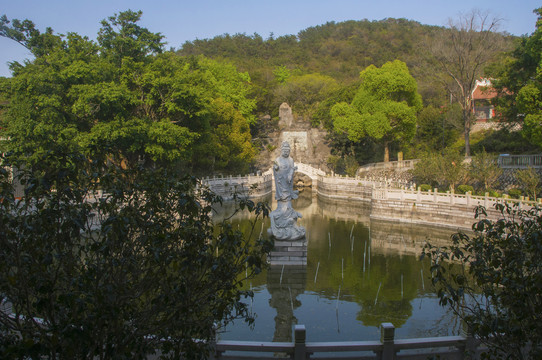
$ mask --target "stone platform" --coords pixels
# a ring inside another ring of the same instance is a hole
[[[270,253],[267,258],[270,265],[307,265],[307,240],[304,236],[301,240],[286,241],[282,241],[276,240],[274,248]]]

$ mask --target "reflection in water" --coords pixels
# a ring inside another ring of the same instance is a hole
[[[306,282],[306,267],[298,266],[271,266],[267,272],[267,289],[271,296],[269,303],[271,307],[276,309],[275,326],[273,341],[280,342],[292,342],[292,333],[291,329],[293,325],[297,324],[297,320],[294,315],[294,310],[301,306],[301,302],[296,298],[305,292]]]
[[[309,191],[301,194],[294,206],[303,216],[299,224],[307,229],[308,253],[307,267],[273,266],[246,285],[255,289],[254,310],[257,315],[254,331],[247,330],[245,325],[236,323],[221,337],[228,339],[271,341],[292,341],[292,329],[294,324],[305,324],[309,341],[332,341],[375,340],[379,338],[379,326],[383,321],[395,324],[397,337],[407,338],[456,334],[459,330],[459,324],[456,318],[445,309],[438,305],[438,300],[429,285],[429,262],[418,260],[421,249],[429,237],[434,244],[448,244],[452,231],[406,224],[370,220],[370,204],[340,201],[311,197]],[[245,214],[240,214],[233,219],[242,231],[248,231],[249,221]],[[256,236],[268,226],[268,219],[256,225]]]

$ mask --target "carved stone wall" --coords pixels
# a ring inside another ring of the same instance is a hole
[[[267,133],[265,138],[266,144],[262,149],[257,159],[256,164],[257,170],[264,171],[270,168],[274,159],[280,155],[280,146],[283,141],[289,141],[291,148],[291,155],[295,162],[308,164],[316,168],[327,170],[327,161],[330,155],[330,150],[326,140],[327,133],[324,129],[312,128],[311,123],[302,118],[298,118],[287,103],[283,103],[279,109],[279,119],[277,131]]]

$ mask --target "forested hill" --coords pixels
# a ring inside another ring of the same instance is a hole
[[[248,71],[254,84],[259,89],[256,95],[260,112],[273,111],[267,108],[281,102],[274,90],[277,85],[277,67],[285,67],[291,75],[320,74],[335,79],[341,87],[355,84],[358,80],[360,71],[372,64],[379,66],[389,61],[399,59],[407,64],[411,73],[418,82],[419,90],[426,104],[431,103],[437,105],[445,101],[446,95],[441,91],[435,75],[439,70],[427,60],[427,45],[430,39],[448,29],[441,27],[423,25],[411,20],[391,18],[379,21],[360,20],[362,21],[331,22],[302,30],[296,35],[288,35],[275,38],[272,34],[266,39],[257,34],[251,35],[242,34],[217,36],[211,39],[197,40],[185,43],[177,52],[182,55],[195,55],[200,54],[217,59],[225,59],[234,63],[240,71]],[[513,37],[507,37],[510,42]]]

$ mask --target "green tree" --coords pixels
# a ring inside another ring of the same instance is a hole
[[[275,79],[279,84],[283,84],[284,83],[290,78],[291,74],[289,69],[284,66],[278,66],[273,69],[273,74],[275,78]]]
[[[11,163],[10,158],[2,159],[5,164],[21,168],[26,191],[21,201],[14,199],[8,172],[3,166],[0,171],[0,302],[6,301],[12,305],[12,314],[0,313],[0,357],[4,359],[36,358],[65,359],[143,359],[159,350],[165,358],[206,358],[216,330],[235,319],[253,320],[243,299],[252,295],[243,285],[245,279],[260,271],[263,265],[262,258],[272,244],[241,233],[226,222],[214,225],[210,216],[219,199],[194,179],[163,167],[147,168],[139,167],[124,169],[111,164],[104,166],[107,159],[96,153],[88,157],[78,153],[52,152],[42,155],[45,162],[58,162],[57,170],[44,175],[19,162]],[[268,207],[243,200],[238,206],[255,211],[258,217],[268,213]]]
[[[498,78],[495,85],[500,91],[498,111],[506,115],[507,120],[515,122],[523,120],[522,133],[526,139],[542,149],[542,54],[542,7],[534,10],[538,17],[535,30],[530,36],[521,38],[516,47],[511,53],[509,58],[497,74]]]
[[[418,183],[426,183],[434,186],[439,185],[439,187],[448,189],[453,192],[456,186],[457,185],[465,181],[467,176],[467,170],[464,161],[459,152],[452,148],[447,148],[444,152],[444,154],[436,153],[426,153],[414,167],[413,174]]]
[[[488,346],[488,357],[493,358],[520,359],[539,359],[542,355],[542,341],[540,337],[542,330],[542,297],[540,296],[542,283],[542,216],[539,208],[521,210],[497,203],[496,208],[502,216],[499,220],[493,221],[483,218],[473,225],[474,235],[459,233],[452,236],[453,244],[449,247],[434,247],[429,244],[424,248],[423,255],[431,258],[431,274],[441,305],[450,307],[454,313],[461,317],[477,338]],[[485,209],[477,207],[476,218],[485,213]],[[450,269],[451,263],[456,270]]]
[[[28,20],[21,21],[17,19],[10,21],[5,14],[0,17],[0,36],[12,39],[28,49],[34,56],[39,57],[47,54],[51,50],[57,47],[60,43],[59,37],[53,34],[53,30],[49,26],[43,34],[37,29],[32,21]],[[20,64],[15,62],[11,64],[12,69],[20,66]]]
[[[439,164],[441,161],[442,155],[436,152],[426,152],[421,156],[419,161],[415,164],[412,173],[415,180],[417,184],[428,184],[433,187],[437,187],[441,179]]]
[[[541,181],[540,176],[534,168],[528,167],[527,169],[515,170],[514,176],[520,187],[524,192],[533,199],[536,200],[539,192],[540,184],[541,186]]]
[[[137,24],[140,20],[142,15],[142,11],[136,12],[129,10],[114,15],[101,22],[102,26],[98,33],[97,39],[102,48],[101,55],[107,58],[111,58],[110,61],[120,67],[123,61],[130,59],[134,61],[145,60],[148,55],[162,52],[164,44],[162,41],[164,37],[159,33],[153,33]]]
[[[427,151],[442,151],[447,147],[453,144],[460,135],[462,129],[461,112],[459,106],[455,104],[450,106],[438,108],[431,105],[424,107],[418,116],[418,127],[416,135],[416,140],[414,145],[416,150]]]
[[[343,102],[350,103],[354,97],[359,86],[358,82],[353,84],[341,87],[336,91],[328,95],[326,99],[319,103],[317,109],[312,115],[311,122],[313,127],[322,126],[329,131],[328,135],[332,137],[334,135],[332,131],[333,127],[333,123],[331,115],[331,109],[335,104]]]
[[[482,151],[477,153],[472,159],[469,170],[469,176],[483,186],[483,190],[486,191],[493,188],[502,173],[502,169],[498,166],[497,161],[497,156],[487,153],[484,148]]]
[[[313,73],[313,74],[296,75],[289,77],[287,81],[278,86],[275,92],[275,96],[277,103],[277,108],[280,103],[286,102],[299,114],[310,119],[317,110],[320,104],[339,89],[336,80],[328,76]]]
[[[422,109],[422,102],[421,97],[417,91],[417,85],[415,79],[411,76],[405,63],[397,60],[384,64],[380,69],[372,65],[360,73],[361,84],[351,104],[341,103],[334,106],[331,111],[335,132],[346,133],[351,141],[358,142],[366,136],[383,141],[385,150],[384,161],[389,161],[389,145],[393,142],[405,143],[412,139],[416,130],[416,113]]]
[[[456,150],[452,148],[447,148],[440,160],[438,165],[440,182],[442,184],[446,184],[450,191],[454,192],[457,185],[465,181],[467,174],[466,164],[465,166],[464,160],[461,156]]]
[[[73,151],[91,151],[98,149],[109,154],[111,161],[129,167],[135,166],[142,161],[147,165],[168,164],[196,171],[239,171],[247,168],[255,153],[251,145],[249,127],[254,121],[255,100],[248,98],[251,91],[250,78],[247,73],[238,72],[233,65],[201,57],[182,58],[171,52],[162,52],[162,36],[137,25],[142,13],[127,11],[104,20],[96,43],[71,32],[65,37],[54,35],[56,42],[33,61],[14,67],[14,76],[1,86],[7,101],[7,108],[4,118],[6,136],[10,137],[9,148],[24,156],[31,154],[40,160],[39,155],[55,147]],[[21,30],[4,22],[4,30],[13,38],[25,35]],[[221,127],[228,126],[229,130],[227,137]],[[204,155],[196,153],[205,149]],[[214,164],[210,168],[206,160]]]

